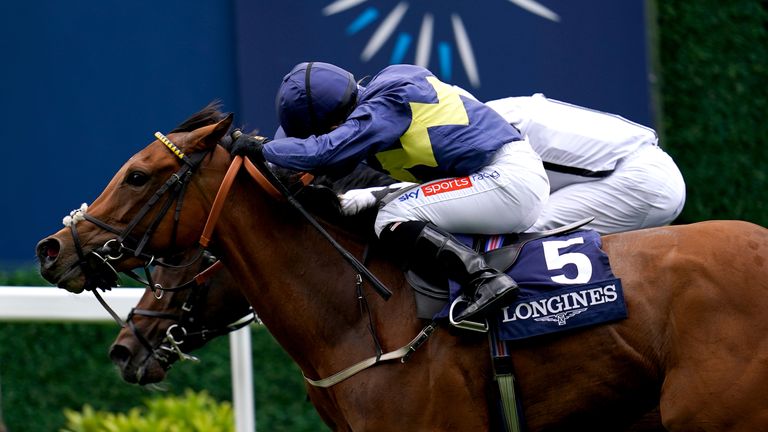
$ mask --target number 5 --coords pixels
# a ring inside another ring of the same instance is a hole
[[[565,241],[546,241],[542,243],[546,264],[548,270],[555,270],[564,268],[568,264],[575,264],[577,271],[575,278],[569,278],[563,274],[551,278],[554,282],[562,284],[578,284],[590,282],[593,270],[590,259],[584,254],[576,252],[560,254],[559,250],[574,244],[584,244],[584,237],[576,237]]]

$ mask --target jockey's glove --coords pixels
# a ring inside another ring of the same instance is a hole
[[[348,216],[357,214],[364,210],[372,207],[391,193],[395,193],[404,188],[414,185],[414,183],[406,182],[402,182],[386,186],[366,188],[367,189],[353,189],[339,195],[339,200],[342,214]]]
[[[270,139],[263,136],[245,134],[239,131],[234,131],[232,134],[234,141],[231,148],[230,153],[236,156],[254,156],[261,157],[262,148]]]

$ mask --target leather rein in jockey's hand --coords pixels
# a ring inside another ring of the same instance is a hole
[[[230,170],[237,170],[244,164],[249,174],[263,187],[267,184],[279,192],[279,196],[287,201],[324,237],[328,240],[331,244],[353,268],[370,282],[377,293],[387,301],[393,294],[369,269],[334,239],[302,205],[276,175],[266,167],[263,159],[257,161],[257,165],[253,164],[249,159],[242,156],[235,155]],[[206,243],[210,237],[206,235],[212,231],[211,218],[214,224],[218,212],[217,201],[221,194],[221,206],[231,183],[231,179],[229,185],[222,184],[213,205],[210,217],[200,241]],[[232,139],[236,140],[244,134],[236,129],[231,135]]]

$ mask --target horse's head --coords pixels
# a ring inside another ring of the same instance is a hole
[[[118,366],[125,381],[133,383],[146,384],[162,381],[171,365],[179,360],[195,359],[188,354],[201,347],[212,339],[226,334],[250,323],[254,317],[247,300],[239,290],[239,285],[230,272],[207,253],[198,265],[188,266],[178,269],[163,267],[156,269],[153,279],[164,287],[175,287],[159,293],[148,288],[137,305],[133,308],[120,332],[110,349],[110,358]],[[195,259],[192,253],[186,253],[183,261]]]
[[[222,115],[212,104],[167,135],[156,134],[157,139],[128,160],[120,169],[97,199],[91,205],[72,212],[64,221],[66,227],[39,242],[36,251],[43,277],[62,288],[75,292],[98,288],[108,289],[116,284],[118,272],[149,265],[155,258],[171,255],[196,246],[202,230],[202,223],[186,223],[182,220],[204,221],[210,209],[210,202],[223,176],[223,172],[205,176],[194,176],[195,172],[216,161],[223,165],[229,161],[229,154],[217,145],[227,133],[232,124],[232,115]]]

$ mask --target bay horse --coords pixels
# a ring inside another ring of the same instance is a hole
[[[186,266],[179,269],[158,268],[153,279],[163,287],[184,287],[166,292],[159,297],[156,290],[147,288],[127,320],[128,324],[121,328],[109,351],[110,358],[119,369],[124,380],[129,383],[152,384],[163,381],[170,367],[179,360],[184,360],[193,352],[212,340],[250,323],[253,319],[243,320],[252,311],[247,299],[242,293],[237,278],[218,261],[214,263],[207,261],[198,266]],[[653,409],[627,428],[627,432],[639,432],[662,431],[658,409]],[[193,253],[189,252],[183,257],[182,261],[191,260]],[[175,328],[180,330],[180,335],[169,338]],[[181,342],[174,347],[176,341]]]
[[[190,354],[214,338],[222,336],[258,320],[244,295],[239,288],[241,283],[223,264],[207,251],[190,250],[182,254],[166,266],[158,266],[153,273],[153,278],[160,288],[148,287],[125,321],[119,323],[122,328],[109,350],[110,359],[119,368],[122,378],[127,382],[143,385],[161,382],[169,369],[177,360],[198,359]],[[296,196],[312,209],[312,201],[328,200],[331,194],[339,194],[352,189],[393,184],[393,179],[370,169],[360,166],[344,178],[313,177],[312,184],[323,188],[307,188]],[[338,213],[338,209],[330,208],[328,212]],[[224,143],[225,148],[229,149],[229,143]],[[315,192],[309,197],[306,192]]]
[[[768,302],[768,229],[744,221],[711,221],[694,224],[650,229],[605,236],[602,242],[615,274],[622,280],[629,318],[615,323],[520,342],[512,355],[526,426],[531,431],[583,428],[590,430],[621,430],[658,404],[664,428],[674,431],[768,430],[768,320],[763,318]],[[272,334],[309,379],[323,379],[377,352],[369,329],[376,328],[377,341],[385,351],[406,345],[425,325],[415,314],[415,299],[399,267],[374,251],[367,261],[369,270],[394,293],[388,301],[371,294],[371,283],[364,283],[369,314],[361,313],[355,288],[360,274],[295,208],[276,199],[265,186],[252,181],[246,173],[238,173],[211,237],[204,236],[205,222],[230,163],[242,162],[217,145],[228,133],[233,117],[202,112],[167,136],[160,136],[126,162],[92,205],[79,213],[81,221],[38,242],[36,251],[44,278],[73,293],[96,288],[112,281],[92,255],[117,272],[146,265],[149,258],[169,256],[208,242],[242,283],[241,291]],[[441,326],[405,363],[382,362],[328,388],[309,386],[309,396],[324,421],[334,430],[502,430],[489,409],[494,390],[486,337]],[[147,205],[185,179],[189,184],[176,221],[172,212]],[[368,240],[332,224],[326,228],[351,255],[362,258]]]
[[[202,347],[211,340],[228,334],[256,320],[248,301],[239,291],[239,284],[229,271],[217,260],[206,252],[201,259],[195,259],[196,252],[186,252],[181,258],[181,262],[191,262],[199,265],[188,265],[178,268],[158,267],[154,273],[154,281],[164,288],[146,289],[136,306],[132,308],[109,352],[112,362],[119,368],[122,377],[126,382],[144,385],[163,381],[168,370],[177,360],[197,360],[191,353]]]

